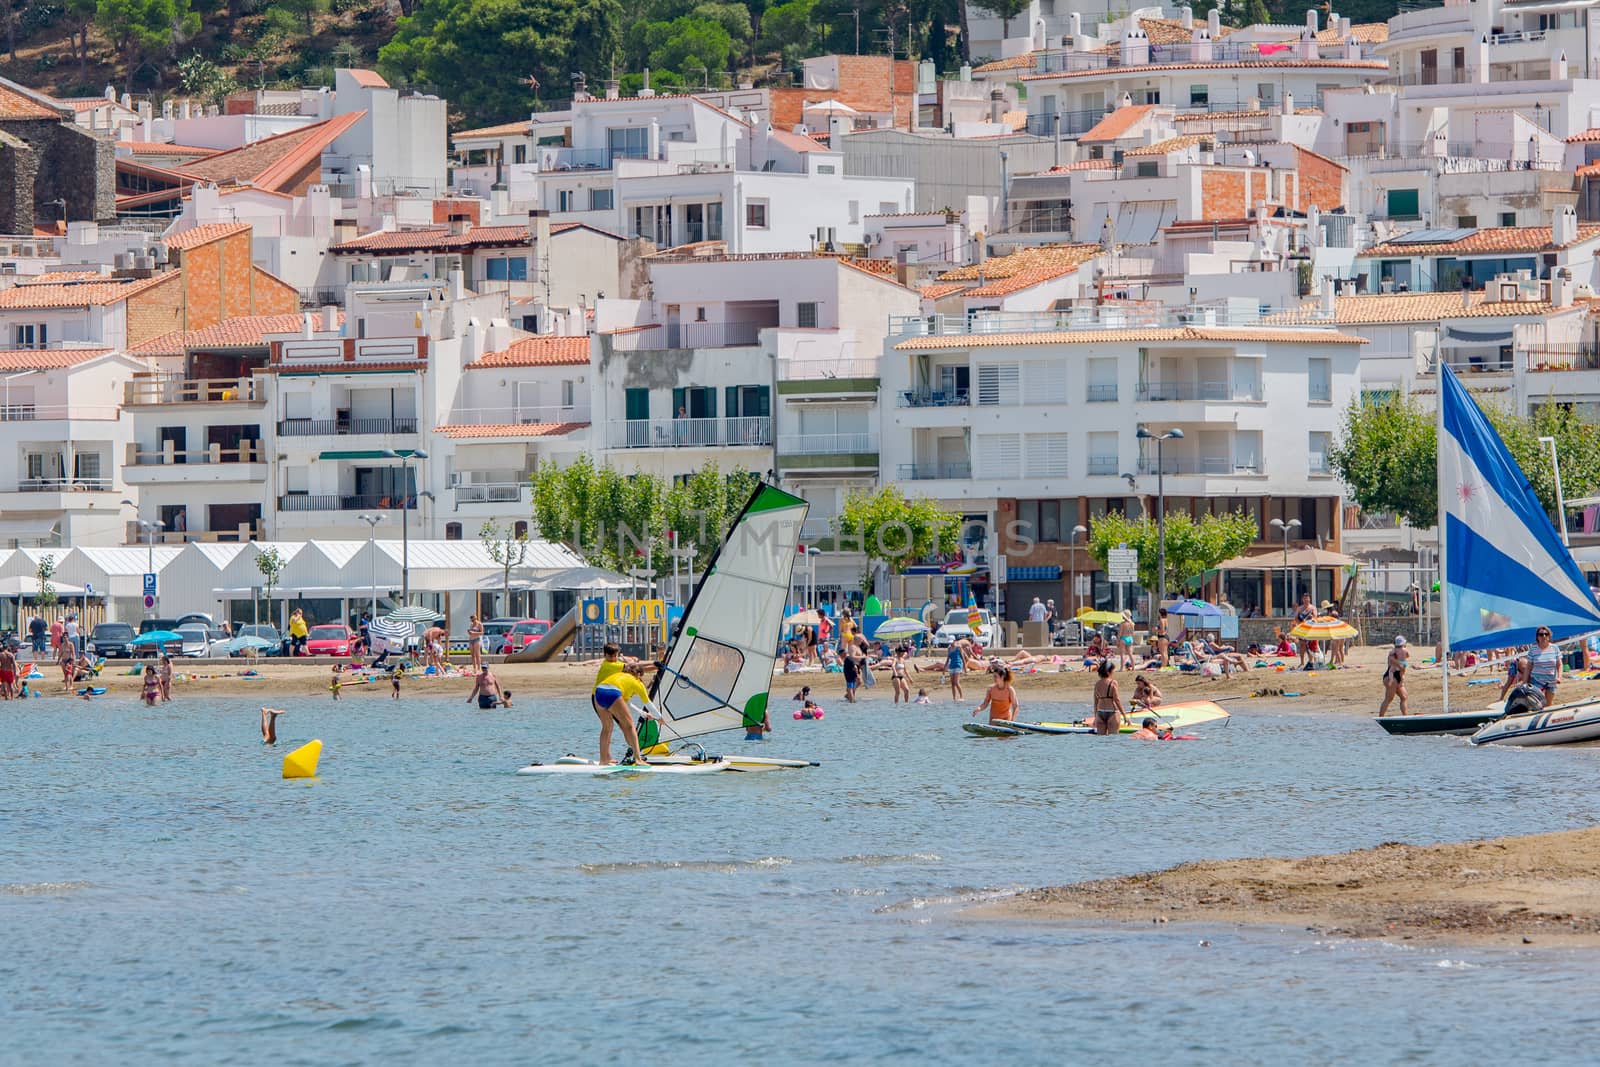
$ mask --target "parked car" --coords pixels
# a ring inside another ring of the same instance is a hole
[[[932,642],[935,647],[948,647],[960,636],[973,636],[973,631],[969,624],[969,609],[957,608],[949,611],[944,621],[933,635]],[[989,610],[981,608],[977,610],[981,618],[976,637],[977,642],[987,648],[994,644],[995,627]]]
[[[349,655],[349,647],[353,636],[347,627],[341,624],[321,624],[310,628],[306,644],[306,654],[313,656],[336,656],[343,657]]]
[[[235,637],[251,636],[260,638],[270,643],[270,647],[260,648],[257,654],[263,656],[280,656],[284,654],[284,639],[276,627],[270,624],[241,624],[233,628]],[[237,656],[243,653],[232,653]]]
[[[518,621],[505,635],[502,641],[500,652],[506,654],[522,650],[550,631],[551,621],[540,619],[524,619]]]
[[[179,628],[191,625],[199,625],[209,630],[215,628],[215,622],[212,616],[206,613],[197,612],[180,615],[176,621]]]
[[[182,636],[180,655],[187,657],[203,657],[210,655],[211,632],[205,625],[197,623],[181,623],[176,632]]]
[[[483,650],[486,654],[499,654],[504,645],[505,637],[519,620],[512,617],[498,617],[484,621]]]
[[[176,631],[180,624],[179,620],[170,618],[148,618],[141,620],[137,633],[142,634],[157,630]]]
[[[110,658],[131,658],[137,651],[130,645],[136,634],[131,624],[119,622],[103,622],[95,626],[90,636],[85,650],[87,655]]]

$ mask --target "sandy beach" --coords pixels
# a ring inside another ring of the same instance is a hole
[[[1386,648],[1352,649],[1346,668],[1329,671],[1277,670],[1268,665],[1218,679],[1174,671],[1148,672],[1168,701],[1203,698],[1226,701],[1234,712],[1248,712],[1248,701],[1258,695],[1308,712],[1357,715],[1373,714],[1382,698],[1381,675]],[[174,698],[178,701],[246,684],[266,698],[328,694],[331,661],[268,659],[255,660],[175,660]],[[593,665],[579,663],[513,664],[490,662],[503,687],[527,696],[584,698],[593,684]],[[1047,662],[1039,673],[1017,673],[1015,683],[1026,719],[1029,699],[1086,703],[1092,692],[1095,674],[1078,669],[1062,672]],[[773,692],[785,695],[807,684],[818,700],[831,709],[842,702],[843,677],[836,673],[806,672],[774,676]],[[1487,667],[1472,675],[1452,678],[1452,707],[1482,707],[1494,702],[1501,675]],[[1413,713],[1441,708],[1439,670],[1425,666],[1412,669],[1407,679]],[[109,660],[96,683],[109,689],[106,700],[125,692],[135,696],[141,684],[129,660]],[[406,692],[448,693],[459,688],[464,699],[473,682],[464,672],[454,677],[407,677]],[[911,688],[927,687],[935,705],[952,704],[943,674],[927,670],[912,675]],[[861,706],[889,705],[892,692],[885,671],[878,671],[878,686],[862,690]],[[1561,691],[1564,701],[1600,693],[1600,682],[1568,678]],[[51,664],[40,663],[44,679],[30,684],[44,695],[61,694],[60,673]],[[983,699],[984,675],[967,673],[963,709],[975,706]],[[342,698],[356,700],[380,687],[362,685],[346,674]],[[1126,699],[1133,685],[1130,672],[1117,672]],[[1469,685],[1474,679],[1492,679],[1495,684]],[[1293,659],[1265,661],[1293,667]]]
[[[1549,947],[1600,947],[1600,828],[1430,846],[1386,843],[1372,849],[1295,859],[1267,858],[1187,863],[1164,871],[1040,889],[966,911],[972,917],[1054,921],[1227,923],[1308,929],[1322,936]]]

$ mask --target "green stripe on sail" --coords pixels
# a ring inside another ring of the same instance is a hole
[[[803,499],[783,491],[769,484],[764,486],[748,507],[747,514],[795,507],[807,507],[807,502]]]
[[[743,712],[743,724],[747,729],[760,727],[765,720],[767,711],[768,693],[764,691],[752,695],[746,703]]]

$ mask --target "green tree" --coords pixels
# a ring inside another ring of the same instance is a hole
[[[254,561],[256,568],[264,578],[269,618],[272,612],[273,593],[286,562],[276,547],[271,547],[260,553]]]
[[[478,534],[487,554],[502,570],[503,610],[509,611],[509,576],[511,571],[525,562],[529,546],[526,532],[516,532],[515,525],[509,523],[504,526],[492,519],[483,523]]]
[[[704,73],[704,80],[709,81],[711,74],[728,69],[734,45],[732,38],[720,22],[692,16],[682,16],[669,22],[647,23],[640,30],[640,38],[644,48],[648,65],[653,69],[669,69],[687,77],[692,73]]]
[[[769,8],[762,17],[762,43],[766,48],[784,55],[786,59],[792,54],[801,54],[810,49],[816,38],[816,34],[812,19],[817,0],[791,0],[785,3]]]
[[[909,562],[953,551],[958,545],[961,518],[928,498],[907,498],[897,486],[889,485],[874,492],[853,492],[846,500],[836,520],[836,531],[842,544],[859,548],[871,559],[881,561],[896,573]]]
[[[1376,405],[1355,401],[1345,413],[1342,437],[1329,454],[1333,469],[1344,482],[1353,501],[1366,512],[1393,512],[1416,528],[1430,528],[1437,523],[1437,454],[1435,413],[1422,409],[1412,398],[1396,396]],[[1531,416],[1521,416],[1490,403],[1482,408],[1546,510],[1554,514],[1556,502],[1554,471],[1540,437],[1554,437],[1561,464],[1565,496],[1572,498],[1600,493],[1600,428],[1584,420],[1568,406],[1550,403],[1539,406]]]
[[[58,597],[56,591],[50,582],[55,573],[56,563],[53,555],[47,554],[41,556],[36,567],[36,576],[38,583],[38,591],[35,598],[37,604],[41,607],[48,607],[57,603]]]
[[[999,18],[1002,22],[1003,37],[1010,38],[1010,22],[1018,16],[1026,12],[1030,6],[1030,0],[984,0],[973,6]]]
[[[209,59],[195,51],[178,62],[179,81],[183,92],[220,107],[228,95],[239,88],[238,83],[226,72]]]
[[[330,0],[273,0],[273,8],[299,16],[304,26],[304,31],[308,36],[314,32],[314,16],[318,13],[327,9]]]
[[[111,43],[125,66],[127,81],[130,85],[135,72],[144,61],[170,52],[172,48],[198,33],[201,22],[199,14],[190,10],[190,0],[98,0],[94,21]]]
[[[1272,23],[1272,17],[1267,4],[1262,0],[1249,0],[1244,9],[1243,21],[1246,26],[1268,24]]]
[[[393,39],[379,51],[378,68],[394,81],[433,83],[472,122],[500,121],[529,110],[539,95],[557,98],[568,94],[571,74],[581,71],[595,78],[608,70],[616,56],[625,15],[620,0],[419,0],[412,15],[399,19]]]
[[[1255,520],[1243,512],[1205,514],[1197,523],[1187,512],[1169,512],[1165,518],[1166,588],[1170,591],[1181,588],[1186,582],[1243,551],[1255,540],[1258,532]],[[1139,582],[1142,588],[1157,589],[1160,552],[1160,531],[1154,519],[1147,515],[1135,520],[1112,512],[1093,521],[1087,545],[1090,555],[1104,567],[1110,550],[1124,545],[1139,552]]]

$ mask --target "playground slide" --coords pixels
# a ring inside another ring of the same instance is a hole
[[[548,662],[561,652],[573,639],[577,631],[580,606],[576,605],[555,622],[549,631],[522,650],[508,655],[505,661],[509,663]]]

